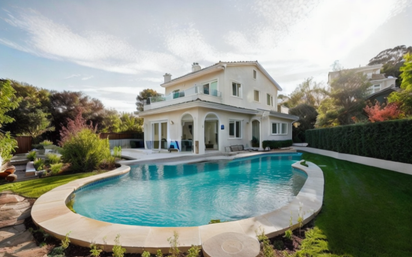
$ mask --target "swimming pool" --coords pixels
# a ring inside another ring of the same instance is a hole
[[[170,166],[166,165],[139,165],[133,166],[130,172],[125,175],[91,184],[85,186],[75,192],[74,210],[84,216],[103,221],[114,223],[133,225],[165,227],[175,227],[196,226],[208,224],[212,219],[219,219],[223,222],[248,218],[270,212],[285,205],[293,199],[303,185],[306,179],[306,173],[292,168],[291,164],[301,159],[301,154],[270,154],[232,160]]]

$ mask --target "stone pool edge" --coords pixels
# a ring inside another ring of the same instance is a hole
[[[116,236],[120,235],[120,244],[126,249],[127,253],[140,253],[145,250],[154,253],[160,248],[166,254],[170,247],[167,239],[173,236],[175,230],[179,235],[179,247],[182,251],[186,251],[193,245],[201,246],[208,239],[224,232],[238,232],[256,238],[256,233],[263,230],[268,237],[273,237],[283,233],[289,228],[291,218],[293,228],[297,228],[299,215],[303,218],[304,225],[314,218],[321,209],[323,201],[324,181],[322,170],[313,163],[307,162],[308,167],[302,166],[299,161],[291,166],[307,173],[308,178],[297,196],[288,204],[276,210],[266,214],[242,220],[192,227],[150,227],[115,224],[91,219],[72,212],[66,207],[66,203],[73,192],[79,188],[94,181],[124,174],[130,171],[130,167],[124,165],[112,171],[102,174],[73,181],[58,187],[48,192],[37,199],[33,206],[31,213],[34,222],[48,233],[62,240],[70,232],[69,236],[71,243],[82,246],[87,247],[92,243],[102,247],[106,251],[110,251],[115,243]]]

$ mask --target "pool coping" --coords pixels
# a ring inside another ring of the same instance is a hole
[[[310,162],[306,162],[308,167],[301,165],[299,160],[291,166],[308,174],[306,181],[299,193],[289,204],[273,211],[259,216],[241,220],[193,227],[151,227],[116,224],[96,220],[74,213],[68,209],[66,205],[72,193],[77,189],[97,180],[121,175],[130,171],[130,167],[124,165],[112,171],[102,174],[76,180],[56,188],[40,196],[33,205],[31,213],[33,221],[46,232],[62,240],[68,232],[71,243],[89,248],[92,243],[101,247],[105,251],[111,252],[117,235],[120,235],[120,245],[126,249],[127,253],[141,253],[146,250],[154,254],[160,248],[164,253],[168,253],[170,245],[167,239],[173,236],[175,230],[179,236],[179,247],[182,251],[186,251],[193,245],[200,246],[208,239],[222,233],[229,232],[236,232],[255,238],[257,233],[263,231],[270,238],[281,234],[291,227],[295,228],[299,226],[298,220],[301,216],[304,225],[314,218],[321,209],[323,201],[324,179],[322,169]]]

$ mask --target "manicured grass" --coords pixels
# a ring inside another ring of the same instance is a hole
[[[412,256],[412,176],[395,172],[340,160],[315,154],[304,153],[302,158],[320,166],[324,173],[325,183],[324,203],[321,211],[315,220],[315,225],[323,231],[327,238],[332,253],[356,256]]]
[[[38,198],[43,194],[61,185],[65,184],[74,180],[90,176],[98,174],[96,172],[90,172],[86,173],[79,173],[67,175],[62,175],[30,180],[26,181],[10,183],[0,185],[0,192],[6,190],[10,190],[17,194],[27,197],[32,198]]]

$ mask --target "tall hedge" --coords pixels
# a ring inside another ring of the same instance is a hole
[[[308,146],[321,149],[356,155],[407,163],[412,163],[412,119],[406,119],[404,120],[399,120],[362,124],[351,125],[328,128],[307,130],[305,135]]]

